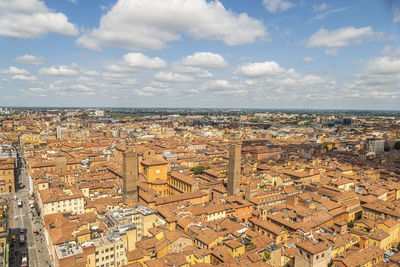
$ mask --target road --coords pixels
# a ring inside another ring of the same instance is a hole
[[[35,209],[29,206],[29,183],[27,173],[23,163],[20,159],[18,153],[16,181],[16,192],[11,199],[11,210],[12,208],[10,219],[10,239],[12,244],[12,248],[10,252],[10,260],[12,263],[10,266],[20,267],[23,256],[27,256],[29,264],[28,266],[51,266],[51,262],[44,233],[43,235],[44,224],[40,216],[36,213]],[[26,241],[23,243],[20,242],[20,235],[24,235]],[[23,203],[22,207],[18,207],[18,202],[20,199]],[[38,231],[40,233],[34,236],[34,231]],[[16,242],[12,241],[12,236],[15,236]],[[23,184],[21,188],[17,184]]]

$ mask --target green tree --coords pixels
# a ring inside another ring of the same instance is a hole
[[[205,166],[201,165],[194,167],[190,170],[196,175],[202,174],[202,172],[206,169]]]
[[[349,228],[353,228],[354,226],[354,222],[352,219],[349,223],[348,221],[348,224],[347,224]]]
[[[264,251],[264,253],[263,257],[264,261],[267,261],[271,259],[270,253],[266,251]]]

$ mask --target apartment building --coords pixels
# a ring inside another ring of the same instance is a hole
[[[45,215],[62,212],[70,212],[74,214],[83,214],[85,211],[84,204],[85,206],[84,195],[80,190],[76,188],[71,188],[67,189],[63,188],[49,188],[51,189],[40,190],[38,196],[38,201],[39,207],[43,215]]]
[[[0,193],[11,193],[15,192],[15,158],[7,158],[3,159],[0,159]]]
[[[109,233],[105,237],[98,239],[92,241],[95,247],[95,267],[101,267],[122,266],[127,263],[126,256],[125,247],[125,243],[123,239],[117,234]]]

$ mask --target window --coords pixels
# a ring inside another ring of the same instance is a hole
[[[307,259],[310,259],[310,255],[308,253],[307,255]]]

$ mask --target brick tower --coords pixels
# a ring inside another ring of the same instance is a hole
[[[241,144],[233,144],[230,146],[229,153],[228,174],[228,185],[227,187],[228,195],[235,195],[239,193],[240,191],[241,168]]]
[[[133,200],[136,204],[138,201],[138,192],[137,188],[138,174],[138,160],[137,153],[134,146],[131,142],[127,142],[125,151],[123,154],[123,167],[123,201],[125,205],[132,202]]]

